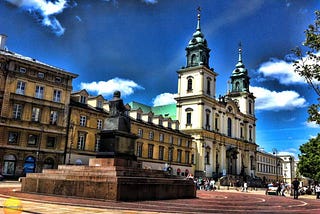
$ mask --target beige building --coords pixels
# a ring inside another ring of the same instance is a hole
[[[264,183],[266,183],[285,182],[283,174],[284,170],[283,169],[284,162],[282,158],[275,153],[275,154],[266,152],[262,150],[258,150],[256,158],[257,158],[257,163],[256,161],[257,167],[256,176],[260,177]]]
[[[286,155],[282,154],[277,155],[284,161],[282,161],[283,167],[282,165],[283,172],[282,177],[283,175],[283,181],[287,183],[291,184],[295,177],[297,177],[297,174],[295,164],[295,160],[293,155],[289,155],[289,154]]]
[[[242,61],[242,47],[239,48],[238,61],[233,72],[230,72],[231,76],[230,87],[227,94],[216,99],[216,83],[218,74],[214,69],[209,67],[210,51],[207,42],[200,28],[200,14],[198,14],[198,21],[196,31],[193,35],[186,49],[187,65],[178,71],[178,92],[176,97],[177,105],[176,117],[180,122],[180,130],[185,133],[192,135],[196,144],[196,176],[202,176],[215,177],[228,176],[232,179],[244,178],[247,176],[255,177],[256,173],[256,149],[257,147],[255,135],[256,124],[255,111],[255,98],[249,90],[249,79],[248,72]]]
[[[66,133],[68,121],[67,117],[69,109],[70,96],[72,89],[72,81],[77,75],[38,61],[35,59],[23,56],[3,48],[0,51],[0,163],[1,173],[8,177],[17,177],[29,172],[41,171],[44,168],[55,168],[59,164],[63,163],[66,152],[66,146],[67,137]],[[6,36],[0,35],[2,43],[0,47],[5,47],[4,43]]]

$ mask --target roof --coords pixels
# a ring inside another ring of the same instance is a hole
[[[136,110],[140,108],[145,113],[147,113],[151,111],[155,114],[153,115],[161,115],[166,118],[171,118],[172,120],[176,120],[176,104],[171,104],[159,106],[155,106],[153,107],[140,103],[133,101],[127,104],[129,104],[132,110]]]

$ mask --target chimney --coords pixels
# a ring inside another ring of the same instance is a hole
[[[5,50],[5,47],[7,36],[3,34],[0,34],[0,50]]]

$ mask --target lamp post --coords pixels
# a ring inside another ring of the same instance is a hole
[[[71,137],[69,149],[68,163],[70,166],[71,162],[71,157],[73,144],[74,130],[74,123],[72,122],[70,126],[71,130]]]
[[[276,159],[276,163],[275,161],[276,165],[276,182],[278,182],[278,163],[279,165],[277,156],[278,150],[275,148],[273,148],[272,151],[273,151],[273,155],[275,155]]]

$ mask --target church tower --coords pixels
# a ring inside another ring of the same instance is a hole
[[[196,128],[201,129],[204,127],[210,128],[210,121],[207,117],[207,121],[203,120],[206,114],[206,109],[212,112],[212,101],[214,100],[216,91],[216,74],[213,69],[209,67],[210,51],[208,47],[207,41],[201,31],[200,22],[200,9],[198,9],[197,22],[196,30],[193,34],[186,48],[186,57],[187,59],[186,66],[181,68],[178,72],[178,96],[176,97],[177,103],[177,117],[179,119],[182,129],[194,129]]]
[[[245,114],[252,115],[254,115],[254,104],[255,98],[252,93],[251,94],[249,88],[250,82],[250,78],[248,75],[248,70],[246,69],[244,64],[242,60],[242,47],[240,42],[238,52],[238,62],[235,67],[230,78],[231,78],[231,88],[227,96],[234,100],[234,101],[238,103],[241,112]]]

